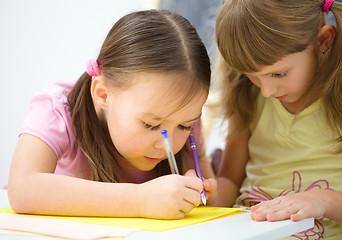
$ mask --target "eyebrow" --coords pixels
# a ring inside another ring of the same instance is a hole
[[[163,118],[157,115],[150,113],[143,113],[142,112],[141,117],[151,118],[150,119],[157,121],[161,121],[166,118]],[[196,121],[200,119],[202,115],[202,111],[199,116],[193,119],[183,122],[181,123],[186,123]]]

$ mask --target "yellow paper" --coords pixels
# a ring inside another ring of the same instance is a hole
[[[203,222],[222,217],[238,213],[241,208],[230,208],[212,207],[203,206],[195,208],[182,219],[172,220],[164,220],[141,218],[116,218],[94,217],[75,217],[55,216],[33,215],[32,216],[46,217],[50,218],[66,220],[80,222],[96,224],[120,227],[139,229],[147,231],[153,231],[158,232],[172,229],[186,226]],[[0,212],[16,214],[10,207],[0,209]]]

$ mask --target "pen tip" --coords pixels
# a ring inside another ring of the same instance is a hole
[[[206,206],[206,198],[204,197],[202,197],[202,201],[204,206]]]

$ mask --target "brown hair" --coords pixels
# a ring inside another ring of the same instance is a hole
[[[260,90],[250,82],[244,73],[260,71],[260,67],[272,65],[283,57],[290,54],[304,51],[311,44],[317,41],[317,33],[325,20],[326,14],[322,10],[324,0],[299,0],[226,0],[219,11],[216,24],[216,38],[221,57],[218,67],[220,74],[222,104],[224,108],[224,114],[227,119],[234,114],[240,125],[234,135],[249,127],[255,115],[256,99]],[[342,8],[341,3],[334,2],[329,10],[335,15],[337,32],[334,42],[323,60],[319,60],[317,51],[317,59],[318,67],[314,82],[303,97],[305,101],[311,102],[321,96],[326,110],[326,116],[331,127],[341,136],[342,116],[342,29]]]
[[[209,91],[211,70],[210,69],[210,62],[205,48],[195,29],[186,19],[179,15],[165,10],[148,10],[134,12],[122,17],[110,30],[103,44],[97,59],[101,74],[108,83],[118,87],[124,87],[132,83],[125,76],[132,73],[145,72],[169,72],[182,74],[183,78],[173,84],[180,85],[185,93],[179,96],[185,98],[181,107],[186,105],[199,90]],[[118,182],[118,173],[121,169],[112,155],[116,150],[110,137],[106,123],[100,122],[96,114],[90,92],[91,78],[87,73],[83,73],[68,96],[73,125],[81,148],[89,160],[92,167],[95,181]],[[159,175],[169,172],[167,161],[163,161],[157,165]],[[175,157],[179,161],[183,153],[181,151]]]

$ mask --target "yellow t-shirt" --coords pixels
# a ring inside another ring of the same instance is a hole
[[[337,145],[336,141],[332,141],[337,137],[328,126],[325,117],[322,102],[319,100],[296,115],[289,113],[283,106],[280,101],[273,98],[264,98],[259,95],[257,112],[258,117],[251,127],[252,134],[249,143],[249,148],[250,158],[246,167],[246,172],[247,176],[240,190],[242,194],[237,200],[237,205],[251,206],[261,201],[270,200],[280,196],[307,191],[311,189],[332,189],[336,191],[342,191],[342,154],[337,154],[333,152]],[[310,230],[297,234],[290,239],[342,239],[342,224],[331,221],[325,218],[315,219],[315,227]]]

